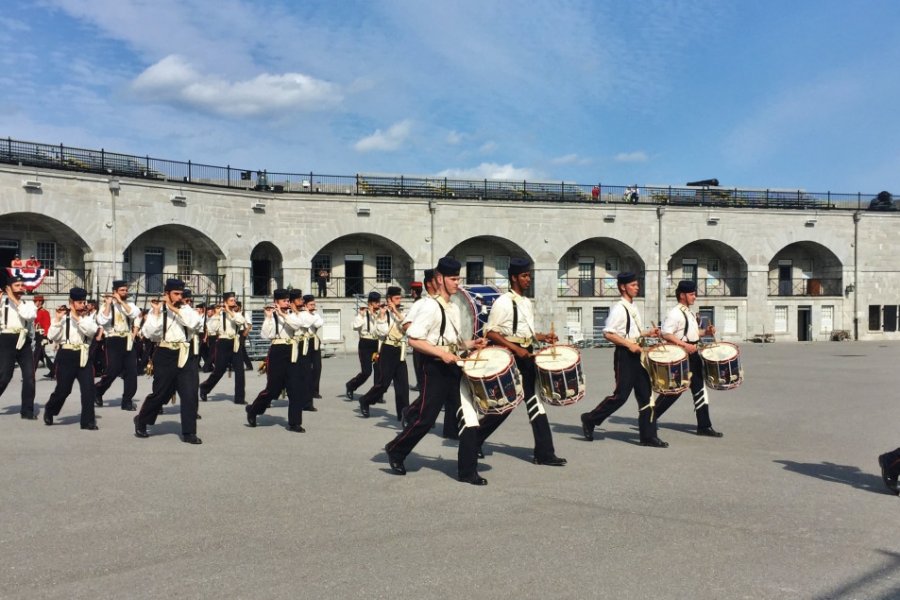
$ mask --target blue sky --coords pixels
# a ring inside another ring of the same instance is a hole
[[[804,189],[811,192],[900,192],[900,46],[892,36],[900,24],[900,1],[755,0],[522,2],[479,0],[290,1],[210,0],[23,0],[6,2],[0,17],[0,136],[252,169],[336,174],[381,173],[611,184],[683,184],[690,180],[716,177],[726,186]]]

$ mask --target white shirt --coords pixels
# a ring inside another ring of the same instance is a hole
[[[230,338],[241,334],[244,329],[247,322],[244,316],[239,312],[235,312],[230,316],[223,308],[220,313],[207,320],[207,331],[208,335]]]
[[[367,306],[365,311],[356,315],[352,324],[352,328],[359,333],[361,337],[363,336],[371,338],[375,338],[377,334],[376,331],[376,317],[370,313]]]
[[[690,312],[689,308],[679,303],[668,312],[661,328],[661,333],[674,335],[687,342],[698,342],[700,338],[699,326],[695,315]],[[685,336],[685,324],[687,321],[687,332]]]
[[[127,303],[119,304],[114,301],[110,308],[110,316],[104,315],[105,306],[97,312],[95,317],[98,325],[104,328],[106,333],[116,332],[122,334],[131,333],[131,328],[128,323],[127,319],[132,319],[132,322],[140,316],[140,310],[136,305]]]
[[[89,316],[82,317],[77,322],[68,315],[60,319],[53,321],[48,332],[47,337],[51,342],[78,344],[89,344],[97,331],[98,326],[94,319]],[[68,337],[66,324],[68,321]]]
[[[422,305],[426,299],[431,297],[427,292],[423,292],[422,297],[414,302],[407,313],[403,320],[403,324],[411,323],[415,316],[421,308]]]
[[[155,342],[188,342],[198,330],[202,328],[202,317],[191,307],[183,306],[178,312],[172,311],[167,307],[163,307],[159,315],[155,315],[151,312],[147,314],[142,330],[143,336]],[[167,311],[166,324],[166,332],[163,331],[163,311]],[[188,330],[186,336],[185,326]]]
[[[512,291],[503,294],[495,300],[491,308],[486,327],[486,331],[495,331],[506,337],[531,338],[535,337],[533,308],[531,300]],[[513,321],[513,306],[515,302],[517,317],[517,326],[516,331],[512,331]]]
[[[299,329],[298,334],[310,334],[315,335],[318,330],[319,329],[324,326],[324,318],[319,314],[303,310],[298,313],[299,321]]]
[[[33,323],[37,313],[37,309],[34,303],[30,301],[20,300],[17,306],[4,294],[0,308],[0,330],[4,331],[11,330],[25,329],[32,333]]]
[[[458,305],[444,301],[441,297],[437,299],[429,298],[421,301],[422,305],[416,314],[415,318],[406,334],[411,338],[424,340],[434,345],[446,345],[460,343],[459,336],[461,319]],[[443,336],[439,333],[442,319],[442,307],[444,315],[445,325]]]
[[[289,339],[293,338],[301,327],[299,314],[289,310],[284,317],[279,316],[275,313],[265,319],[262,325],[260,332],[261,337],[265,339]],[[276,332],[276,317],[278,327]]]
[[[612,306],[603,330],[605,332],[616,334],[626,339],[633,340],[637,340],[642,334],[643,329],[641,324],[639,311],[632,302],[628,302],[623,299]],[[630,328],[629,325],[629,315],[630,317]]]
[[[376,327],[376,331],[379,337],[383,339],[389,339],[396,341],[403,339],[404,333],[401,324],[407,320],[402,316],[398,319],[389,309],[383,318],[378,320]]]

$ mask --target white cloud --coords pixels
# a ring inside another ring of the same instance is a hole
[[[448,144],[453,145],[458,145],[463,139],[463,135],[456,131],[450,131],[447,135],[446,140]]]
[[[551,164],[558,165],[586,165],[591,163],[590,159],[582,157],[575,153],[568,154],[551,159]]]
[[[264,73],[245,81],[228,81],[218,77],[202,74],[183,58],[177,55],[169,55],[145,70],[132,82],[131,90],[145,101],[187,106],[205,112],[227,116],[248,117],[327,109],[339,104],[342,98],[337,85],[298,73],[286,73],[279,75]]]
[[[465,169],[454,168],[452,169],[447,169],[436,174],[437,176],[458,179],[488,179],[514,181],[529,180],[536,180],[540,178],[538,173],[531,169],[515,167],[511,164],[502,165],[494,163],[482,163],[476,167]]]
[[[479,152],[483,154],[489,154],[493,152],[497,149],[497,144],[492,141],[488,141],[479,148]]]
[[[412,130],[412,121],[407,119],[392,125],[388,130],[383,132],[381,129],[377,129],[374,133],[359,140],[354,144],[354,148],[360,152],[379,151],[391,151],[399,149],[403,143],[409,136]]]
[[[646,162],[648,159],[648,155],[643,151],[635,151],[631,152],[618,153],[614,158],[615,162],[632,163]]]

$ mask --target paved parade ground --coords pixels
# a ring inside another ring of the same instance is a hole
[[[253,430],[245,425],[244,408],[230,402],[231,379],[225,378],[200,408],[200,447],[180,442],[177,407],[169,406],[147,440],[133,437],[132,413],[119,410],[120,381],[106,395],[107,405],[97,410],[98,432],[79,430],[77,392],[70,396],[54,426],[18,418],[19,374],[0,400],[2,598],[456,598],[891,599],[900,597],[900,542],[894,535],[900,499],[885,492],[878,469],[876,455],[900,445],[897,397],[900,344],[840,343],[742,345],[745,383],[735,391],[711,392],[711,417],[724,439],[698,438],[689,393],[666,414],[658,433],[671,447],[660,449],[639,446],[634,398],[596,432],[595,442],[583,440],[579,416],[612,390],[612,349],[590,349],[582,352],[589,396],[578,405],[548,409],[557,453],[569,461],[564,468],[531,464],[533,440],[522,405],[487,443],[479,469],[490,485],[481,488],[456,482],[456,444],[429,434],[406,461],[408,476],[391,475],[382,447],[397,433],[392,390],[367,420],[343,395],[345,382],[357,371],[356,356],[342,355],[324,360],[319,412],[304,414],[305,434],[286,432],[286,401],[278,401]],[[42,409],[53,387],[40,368],[36,403]],[[263,387],[264,378],[252,372],[246,381],[249,400]],[[150,378],[140,377],[138,399],[149,393]]]

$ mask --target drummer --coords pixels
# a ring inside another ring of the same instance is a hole
[[[689,310],[696,300],[696,282],[688,280],[679,281],[675,294],[678,304],[669,311],[661,328],[661,337],[668,342],[682,348],[688,355],[691,376],[690,387],[692,393],[697,422],[697,435],[719,438],[724,435],[712,427],[709,412],[709,404],[704,379],[704,369],[699,351],[700,331],[696,316]],[[654,411],[656,420],[680,397],[681,393],[674,394],[661,395],[656,398]],[[705,328],[704,335],[711,336],[715,334],[715,328],[711,323]]]
[[[555,333],[536,333],[534,327],[534,315],[531,300],[523,295],[530,288],[532,275],[530,261],[520,258],[511,258],[508,271],[510,290],[496,299],[492,306],[485,330],[487,339],[493,344],[509,350],[515,358],[516,365],[521,374],[525,395],[525,403],[535,442],[533,463],[539,465],[564,466],[567,460],[556,456],[547,414],[542,402],[535,392],[536,372],[533,347],[535,341],[553,344],[558,341]],[[481,419],[478,429],[479,458],[483,458],[481,447],[483,443],[503,422],[512,411],[501,414],[488,414]]]
[[[594,437],[594,428],[624,405],[633,389],[639,406],[639,428],[641,445],[660,448],[668,447],[668,443],[658,439],[656,423],[651,417],[651,410],[643,410],[650,403],[651,385],[649,376],[641,362],[643,349],[638,341],[641,336],[658,336],[658,327],[643,331],[639,311],[634,305],[634,298],[639,294],[640,284],[635,273],[625,272],[617,276],[617,286],[621,296],[621,300],[612,306],[603,330],[605,339],[615,345],[614,359],[615,387],[613,393],[602,401],[590,412],[581,414],[583,435],[590,442]]]

